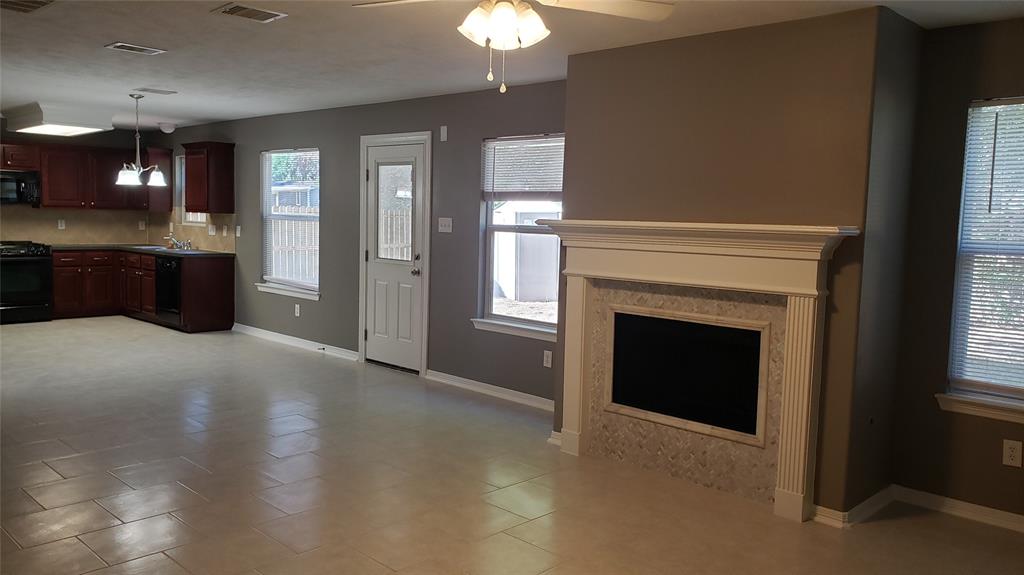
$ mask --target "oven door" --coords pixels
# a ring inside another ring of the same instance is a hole
[[[52,319],[52,261],[50,257],[0,257],[0,323],[11,323],[29,321],[47,321]]]

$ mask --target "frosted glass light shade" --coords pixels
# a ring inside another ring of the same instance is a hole
[[[490,18],[489,12],[482,7],[485,3],[481,2],[481,6],[478,6],[468,14],[462,25],[456,29],[468,39],[482,47],[486,47]]]
[[[551,32],[547,28],[537,12],[532,9],[528,3],[520,2],[518,6],[518,34],[520,42],[520,47],[525,48],[536,44],[548,36]]]
[[[518,21],[516,9],[510,1],[502,0],[496,3],[490,14],[489,29],[490,44],[492,48],[500,50],[513,50],[519,48]]]
[[[115,183],[116,185],[137,186],[142,184],[138,171],[126,165],[119,172],[118,177]]]
[[[163,174],[158,167],[154,167],[154,169],[149,178],[148,183],[149,186],[165,187],[167,184]]]

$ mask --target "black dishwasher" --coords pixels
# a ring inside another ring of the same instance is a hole
[[[181,262],[179,258],[171,257],[156,257],[156,312],[159,319],[178,325],[181,323]]]

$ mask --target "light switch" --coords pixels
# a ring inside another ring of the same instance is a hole
[[[64,219],[58,219],[57,222],[57,228],[58,230],[62,230],[66,229],[66,224]]]
[[[241,235],[241,229],[242,229],[240,225],[237,225],[235,229],[235,233],[236,237],[240,237]]]
[[[227,237],[228,235],[228,227],[226,224],[222,226],[222,235],[223,237]]]
[[[453,219],[446,217],[438,217],[438,233],[452,233],[453,229]]]
[[[174,224],[172,220],[170,223],[169,221],[169,231],[172,232],[174,231]]]
[[[440,128],[440,141],[445,143],[448,139],[448,129],[447,125],[442,125]]]
[[[209,224],[208,227],[208,235],[213,236],[215,236],[217,231],[215,225],[213,224]]]

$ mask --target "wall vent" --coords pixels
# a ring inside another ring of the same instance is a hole
[[[115,42],[105,46],[105,48],[121,51],[144,55],[156,55],[166,52],[166,50],[136,45],[123,42]]]
[[[213,10],[212,12],[249,19],[262,23],[267,23],[284,18],[288,15],[287,14],[263,9],[254,8],[234,3],[228,3]]]
[[[0,8],[14,11],[22,13],[30,13],[53,3],[55,0],[0,0]]]
[[[169,90],[156,88],[143,87],[133,89],[133,92],[144,93],[158,95],[171,95],[178,94],[178,92],[173,90]]]

